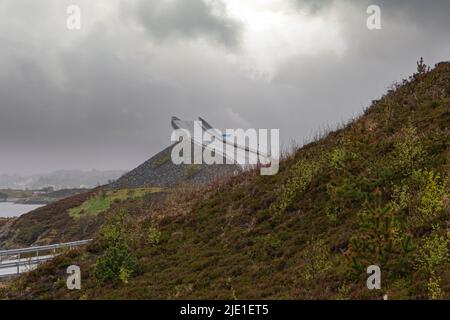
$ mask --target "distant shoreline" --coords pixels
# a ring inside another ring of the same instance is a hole
[[[28,190],[0,189],[0,193],[4,196],[0,199],[0,203],[10,203],[28,205],[46,205],[60,200],[71,196],[89,191],[91,189],[81,188],[75,189],[67,189],[55,190],[51,189],[47,190]]]
[[[13,204],[30,205],[46,205],[50,203],[55,201],[57,199],[40,199],[22,198],[8,198],[5,200],[1,200],[0,203],[9,203]]]

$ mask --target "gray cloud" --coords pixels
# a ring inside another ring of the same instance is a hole
[[[169,39],[203,39],[212,40],[229,47],[234,47],[238,45],[241,25],[235,20],[227,16],[225,7],[223,2],[219,0],[215,0],[211,2],[206,2],[203,0],[176,0],[170,1],[160,0],[150,1],[140,0],[136,8],[137,15],[149,34],[155,37],[158,41]]]
[[[323,116],[323,119],[332,122],[345,115],[344,119],[368,104],[369,100],[379,97],[394,82],[406,78],[415,71],[415,63],[422,55],[429,64],[449,59],[450,40],[444,30],[450,30],[450,22],[445,16],[444,12],[450,12],[450,1],[343,1],[332,3],[340,17],[342,31],[346,37],[347,49],[342,56],[331,53],[314,56],[299,55],[287,60],[278,70],[275,82],[295,85],[299,85],[299,91],[303,93],[302,103],[310,112],[317,113],[313,118]],[[365,26],[367,15],[362,14],[369,4],[379,4],[382,10],[382,31],[369,31]]]
[[[200,115],[222,128],[249,126],[260,128],[280,128],[285,144],[292,138],[301,141],[321,125],[338,123],[358,112],[372,100],[379,97],[393,81],[402,79],[414,71],[416,60],[422,55],[429,64],[449,59],[450,41],[448,37],[450,1],[370,1],[381,5],[384,29],[370,32],[365,27],[367,1],[321,1],[322,6],[315,8],[313,17],[327,19],[331,16],[338,22],[338,36],[344,40],[345,48],[340,54],[331,50],[294,52],[281,60],[273,60],[274,72],[272,78],[259,77],[254,69],[260,60],[269,61],[285,51],[285,47],[269,46],[272,51],[265,51],[265,41],[271,41],[270,34],[256,42],[256,50],[245,55],[245,33],[249,28],[248,23],[233,16],[218,2],[174,0],[168,2],[137,0],[133,2],[116,0],[95,1],[80,0],[83,16],[83,28],[78,32],[69,32],[65,27],[65,5],[73,1],[43,0],[45,7],[32,0],[3,0],[0,7],[0,43],[0,173],[30,173],[58,169],[131,169],[169,143],[170,132],[169,119],[173,115],[192,120]],[[288,45],[301,43],[294,35]],[[283,10],[297,11],[299,7],[285,6]]]
[[[292,0],[299,8],[308,10],[312,13],[315,14],[319,13],[324,9],[328,8],[332,5],[335,0]]]

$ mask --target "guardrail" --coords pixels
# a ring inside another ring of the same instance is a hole
[[[21,273],[21,267],[28,267],[30,268],[46,261],[50,260],[57,255],[57,250],[62,249],[70,249],[87,244],[93,240],[91,239],[77,241],[64,243],[40,246],[36,246],[25,248],[6,250],[0,250],[0,277],[4,276],[8,276]],[[43,252],[47,252],[46,256],[38,255]],[[6,270],[14,268],[14,272]],[[34,255],[26,255],[31,253]]]

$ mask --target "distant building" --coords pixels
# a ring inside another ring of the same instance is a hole
[[[42,193],[47,193],[54,192],[55,188],[54,186],[46,186],[48,187],[44,187],[39,190],[40,191],[44,192]]]

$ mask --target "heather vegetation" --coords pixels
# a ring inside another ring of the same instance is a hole
[[[184,299],[195,298],[252,299],[256,298],[293,299],[381,299],[386,294],[391,299],[450,299],[450,232],[450,63],[441,63],[431,70],[420,60],[417,73],[393,87],[360,116],[339,129],[298,149],[281,161],[279,174],[274,176],[260,176],[257,171],[245,172],[206,187],[181,187],[167,191],[165,197],[156,202],[145,202],[134,199],[125,200],[105,211],[103,227],[93,243],[85,249],[62,255],[14,282],[8,292],[3,292],[4,298],[109,298]],[[70,264],[78,264],[83,271],[82,291],[70,291],[58,285],[65,276],[65,268]],[[366,286],[366,267],[378,264],[382,273],[381,290],[369,291]]]

